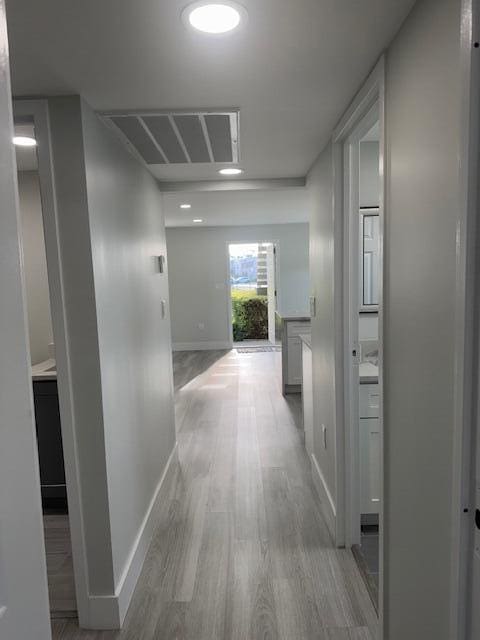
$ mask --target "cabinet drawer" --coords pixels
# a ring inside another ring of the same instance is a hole
[[[379,417],[379,405],[380,401],[379,388],[379,384],[369,384],[365,385],[360,385],[359,400],[359,418],[375,418]]]
[[[287,322],[287,333],[288,337],[293,336],[297,336],[310,333],[311,329],[310,322]]]

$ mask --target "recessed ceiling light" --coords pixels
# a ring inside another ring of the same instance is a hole
[[[186,204],[181,204],[180,207],[182,209],[189,209],[191,208],[191,204],[185,203]]]
[[[203,219],[197,218],[195,219],[193,219],[193,223],[202,223],[203,221]]]
[[[243,170],[239,168],[235,168],[231,167],[232,168],[224,168],[218,171],[222,175],[238,175],[244,172],[243,171]]]
[[[235,2],[229,0],[225,0],[215,3],[201,0],[186,7],[182,13],[182,18],[186,25],[200,31],[213,35],[219,35],[230,32],[238,28],[246,19],[246,10],[240,5]]]
[[[18,146],[27,147],[32,147],[36,146],[37,142],[36,141],[33,137],[27,136],[15,136],[14,135],[13,140],[14,145]]]

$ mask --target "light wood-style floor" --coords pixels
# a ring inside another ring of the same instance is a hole
[[[48,584],[49,592],[50,610],[52,618],[76,617],[76,602],[71,544],[68,514],[43,515]]]
[[[298,425],[301,421],[299,396],[286,401],[280,393],[280,353],[238,354],[234,351],[225,353],[175,354],[175,372],[183,381],[177,385],[176,406],[180,463],[167,501],[164,506],[161,524],[154,538],[122,632],[90,632],[78,630],[75,621],[54,621],[54,640],[304,640],[373,640],[376,616],[351,552],[334,548],[321,513]]]

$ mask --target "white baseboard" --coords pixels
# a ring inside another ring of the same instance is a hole
[[[126,561],[124,570],[116,588],[115,594],[100,596],[89,596],[89,619],[88,628],[95,629],[118,629],[122,626],[148,550],[154,533],[159,523],[160,510],[165,494],[168,490],[178,459],[177,443],[175,445],[170,455],[132,547],[130,554]]]
[[[173,343],[173,351],[191,351],[214,350],[225,350],[232,349],[232,344],[227,341],[206,341],[204,342],[197,342],[177,343]]]
[[[335,503],[333,499],[318,462],[314,454],[311,455],[313,481],[321,502],[323,514],[329,530],[334,540],[336,537],[336,510]]]

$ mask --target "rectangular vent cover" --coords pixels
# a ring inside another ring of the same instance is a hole
[[[226,163],[239,163],[239,114],[238,110],[226,111],[182,112],[138,112],[106,113],[100,114],[120,135],[125,141],[147,165],[161,164]]]

